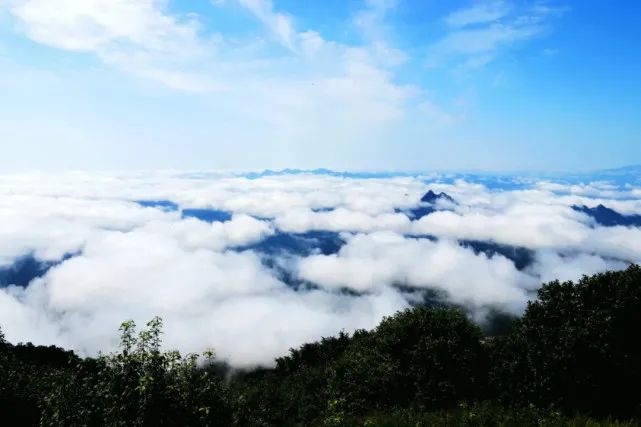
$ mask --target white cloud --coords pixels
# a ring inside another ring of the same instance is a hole
[[[35,197],[27,195],[4,195],[0,203],[0,265],[9,263],[14,258],[34,252],[40,258],[46,260],[57,260],[68,254],[81,250],[86,242],[101,229],[121,230],[125,231],[168,215],[156,210],[144,210],[124,201],[112,201],[58,197]]]
[[[322,292],[295,292],[275,278],[261,264],[258,257],[250,252],[219,251],[214,242],[207,242],[214,236],[205,234],[200,241],[184,232],[183,228],[198,228],[195,220],[184,224],[154,223],[128,232],[106,231],[95,236],[85,247],[82,254],[61,264],[23,290],[16,289],[0,290],[0,321],[9,339],[64,345],[86,354],[113,349],[116,341],[114,331],[123,319],[134,318],[139,324],[156,315],[162,316],[167,323],[165,344],[170,348],[177,347],[184,351],[197,351],[207,347],[215,347],[219,356],[238,366],[272,363],[274,358],[285,353],[289,348],[324,335],[336,334],[342,329],[371,328],[384,316],[408,305],[396,291],[388,290],[362,298],[347,298]],[[203,232],[207,225],[200,223]]]
[[[519,313],[527,300],[525,289],[533,286],[535,279],[517,271],[512,262],[500,256],[489,259],[483,254],[477,255],[453,242],[445,241],[435,242],[425,239],[409,239],[392,232],[378,232],[365,235],[357,235],[335,255],[316,255],[301,260],[298,269],[301,278],[331,288],[348,288],[358,291],[366,291],[392,285],[397,285],[444,290],[453,302],[476,308],[495,303]]]
[[[641,228],[617,226],[618,227],[596,227],[593,231],[587,238],[585,242],[585,249],[604,256],[641,264]]]
[[[196,28],[193,22],[181,23],[163,12],[166,2],[157,0],[89,0],[80,2],[71,0],[17,0],[12,3],[11,11],[22,21],[29,36],[39,42],[64,49],[86,51],[99,51],[121,43],[154,52],[173,54],[179,53],[177,48],[196,39]]]
[[[394,230],[400,232],[404,232],[410,230],[410,222],[407,216],[401,213],[386,213],[374,216],[362,212],[352,211],[343,208],[339,208],[328,212],[315,212],[307,210],[295,210],[278,217],[275,224],[281,229],[285,231],[298,232],[304,232],[310,230],[348,231],[363,232],[370,232],[376,230]]]
[[[479,320],[490,306],[518,313],[542,281],[576,279],[585,274],[626,267],[627,262],[641,262],[641,227],[599,227],[587,216],[571,209],[571,204],[600,202],[631,212],[641,209],[641,200],[634,186],[623,189],[602,183],[585,184],[566,191],[568,187],[534,183],[528,190],[492,191],[477,183],[458,181],[448,184],[439,182],[441,176],[358,179],[308,174],[273,176],[251,179],[232,174],[183,174],[167,173],[91,174],[29,174],[0,176],[0,265],[5,267],[21,256],[32,252],[39,260],[59,260],[65,253],[76,253],[24,288],[0,288],[0,324],[10,340],[62,345],[88,354],[115,349],[119,322],[132,317],[140,324],[158,314],[166,321],[166,344],[184,351],[197,351],[213,345],[219,355],[237,366],[268,364],[291,347],[345,330],[374,327],[381,318],[407,306],[416,299],[394,285],[443,291],[451,302],[466,306]],[[340,232],[346,243],[336,255],[289,256],[274,261],[291,275],[320,286],[314,291],[297,291],[287,286],[276,272],[264,266],[255,250],[237,251],[279,231],[298,232],[317,230]],[[534,261],[521,271],[502,255],[488,256],[460,246],[458,239],[489,241],[531,249]],[[139,206],[134,200],[170,200],[184,207],[220,209],[233,213],[231,221],[210,224],[172,212]],[[458,203],[439,205],[442,210],[413,222],[394,210],[414,208],[427,189],[449,193]],[[439,237],[438,242],[409,235],[426,233]],[[343,287],[360,293],[351,295],[340,292]]]
[[[454,238],[481,240],[491,240],[499,243],[536,248],[575,246],[586,239],[590,229],[578,219],[582,216],[565,206],[552,206],[519,204],[498,212],[475,210],[465,214],[446,211],[441,211],[422,218],[415,224],[414,232],[418,234],[426,234]]]
[[[154,233],[169,233],[181,242],[181,246],[195,250],[200,248],[221,251],[229,247],[238,247],[247,245],[257,242],[274,233],[272,225],[265,221],[261,221],[246,215],[234,215],[230,221],[222,222],[215,222],[210,224],[191,218],[181,221],[156,221],[148,223],[141,229]]]
[[[207,48],[198,35],[198,23],[189,18],[179,19],[166,12],[166,0],[12,0],[9,4],[10,11],[19,21],[21,27],[29,38],[40,43],[60,49],[93,53],[107,63],[145,77],[154,79],[177,89],[190,90],[212,89],[217,85],[208,81],[199,86],[191,74],[171,64],[182,64],[204,56]]]
[[[539,279],[544,283],[556,280],[562,281],[577,281],[584,275],[590,275],[610,270],[620,270],[628,267],[625,263],[591,254],[582,253],[568,254],[560,254],[552,250],[537,251],[535,263],[527,269],[541,278]]]

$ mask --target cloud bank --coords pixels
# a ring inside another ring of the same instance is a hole
[[[131,318],[141,324],[157,314],[166,320],[165,344],[183,351],[198,351],[211,347],[234,367],[267,365],[290,348],[337,332],[373,327],[385,316],[415,304],[442,303],[464,307],[470,316],[482,323],[489,309],[518,314],[543,281],[568,280],[641,261],[641,227],[604,224],[575,206],[595,207],[601,204],[628,216],[641,212],[641,193],[635,184],[569,183],[557,180],[502,178],[498,187],[482,179],[444,175],[421,176],[313,174],[188,174],[164,173],[94,174],[77,173],[54,175],[7,175],[0,177],[0,323],[9,340],[62,345],[89,356],[116,348],[116,331],[121,321]],[[25,256],[36,261],[33,276],[25,287],[12,282],[11,269],[26,268]],[[181,214],[187,209],[216,210],[210,222]],[[422,197],[430,190],[449,195],[453,200],[433,200]]]

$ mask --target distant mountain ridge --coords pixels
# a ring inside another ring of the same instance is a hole
[[[604,226],[634,226],[641,227],[641,215],[624,215],[601,204],[593,208],[591,208],[584,205],[573,205],[572,207],[575,211],[584,213],[593,218],[594,218],[597,223]]]
[[[534,187],[539,180],[551,180],[567,184],[586,184],[592,182],[609,182],[618,186],[623,189],[628,184],[641,186],[641,165],[630,165],[625,167],[576,172],[515,171],[511,172],[473,171],[377,171],[338,171],[325,168],[309,169],[297,169],[289,168],[278,170],[267,169],[260,171],[242,172],[237,175],[250,179],[257,179],[265,177],[292,175],[315,175],[354,179],[377,179],[399,177],[429,178],[431,181],[451,184],[459,180],[478,182],[491,189],[510,190]]]

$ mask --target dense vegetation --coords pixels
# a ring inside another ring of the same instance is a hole
[[[514,320],[502,334],[487,336],[460,311],[446,308],[414,308],[384,319],[376,329],[331,337],[291,350],[290,354],[276,360],[275,368],[237,372],[214,360],[213,354],[181,356],[178,352],[161,352],[161,319],[154,319],[137,335],[132,321],[121,326],[121,352],[92,359],[82,359],[59,348],[8,344],[0,333],[0,411],[6,423],[11,413],[20,425],[194,426],[207,425],[271,426],[302,425],[337,426],[534,426],[641,425],[641,402],[641,268],[634,266],[623,272],[610,272],[584,278],[577,283],[552,282],[543,286],[522,317]]]

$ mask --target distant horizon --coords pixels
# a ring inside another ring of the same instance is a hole
[[[641,163],[637,164],[628,164],[610,167],[571,170],[551,169],[547,170],[525,169],[503,170],[479,169],[441,169],[435,168],[422,170],[373,168],[369,169],[346,169],[322,167],[303,168],[291,167],[273,168],[269,167],[257,168],[192,168],[120,169],[48,169],[0,170],[0,175],[8,175],[38,173],[46,174],[83,173],[111,174],[148,173],[209,173],[245,175],[250,174],[303,174],[307,173],[318,174],[328,173],[335,174],[393,174],[413,176],[424,174],[459,174],[498,175],[549,175],[553,176],[572,175],[588,175],[593,173],[630,171],[635,172],[641,172]]]

